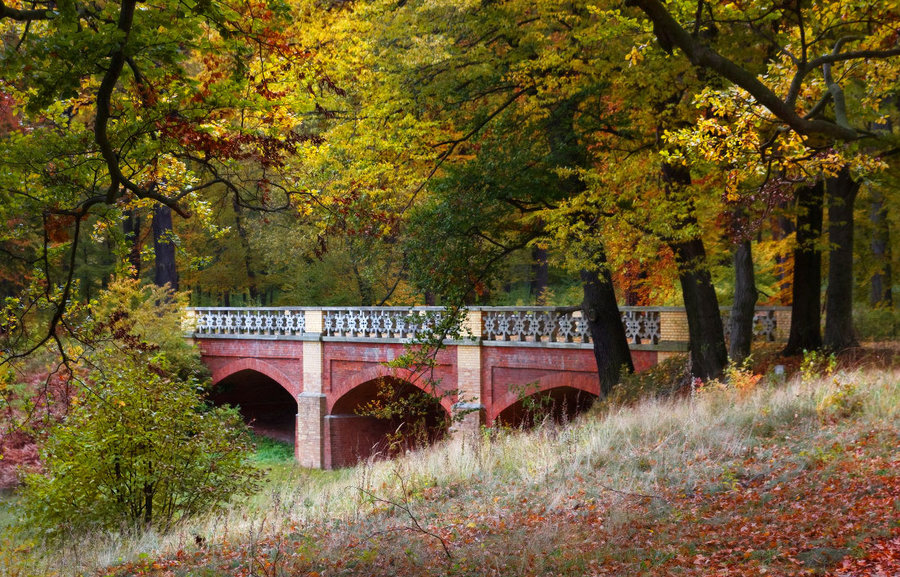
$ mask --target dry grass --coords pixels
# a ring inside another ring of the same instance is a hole
[[[681,516],[672,500],[729,491],[780,468],[789,458],[813,467],[834,440],[845,442],[898,421],[900,402],[900,372],[894,369],[874,368],[840,373],[809,382],[797,378],[778,386],[761,381],[751,392],[712,386],[688,399],[648,400],[636,405],[598,411],[565,426],[546,426],[534,431],[487,431],[479,436],[459,437],[390,462],[376,462],[337,472],[308,471],[285,465],[273,468],[266,488],[248,501],[210,518],[195,520],[166,535],[95,534],[72,539],[53,551],[23,543],[21,536],[7,537],[0,554],[0,572],[15,575],[79,575],[112,565],[170,557],[178,551],[200,553],[207,550],[241,551],[236,567],[250,570],[281,543],[290,541],[291,573],[331,568],[347,574],[382,567],[411,567],[438,573],[481,574],[540,574],[546,571],[598,572],[596,551],[617,541],[632,546],[634,526]],[[599,524],[610,542],[585,549],[596,553],[572,555],[567,546],[587,539],[588,518]],[[828,410],[829,396],[844,389],[853,383],[857,402],[849,413]],[[647,554],[647,564],[661,562],[659,548]],[[287,572],[288,560],[276,557],[272,575],[278,575],[280,561]]]

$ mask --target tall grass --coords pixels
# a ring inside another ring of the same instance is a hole
[[[415,513],[451,521],[473,511],[501,518],[505,512],[524,503],[549,511],[564,505],[577,486],[585,502],[602,503],[609,509],[609,523],[627,523],[627,501],[631,495],[652,497],[667,490],[687,494],[715,489],[724,471],[739,471],[741,460],[774,439],[804,444],[824,435],[822,401],[844,383],[853,383],[861,402],[849,421],[863,428],[898,419],[900,408],[900,371],[872,370],[840,373],[806,383],[799,379],[778,385],[762,382],[748,394],[722,385],[688,398],[647,400],[632,406],[595,410],[565,426],[548,425],[532,431],[504,430],[457,436],[427,450],[412,452],[390,462],[367,462],[353,468],[329,472],[306,470],[283,460],[284,447],[266,449],[273,457],[267,462],[268,478],[260,493],[218,515],[195,519],[162,536],[149,531],[140,534],[98,533],[73,538],[54,551],[32,547],[30,556],[4,566],[0,557],[0,570],[23,575],[76,575],[116,562],[135,560],[144,555],[157,556],[193,546],[197,543],[247,542],[277,532],[302,532],[305,527],[329,528],[327,534],[316,535],[316,551],[325,555],[331,543],[340,543],[342,530],[370,534],[408,514],[388,503],[415,500],[426,493],[445,497],[416,502]]]

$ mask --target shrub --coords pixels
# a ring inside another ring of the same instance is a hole
[[[90,311],[93,318],[99,321],[93,328],[97,334],[88,335],[86,340],[91,341],[93,337],[114,336],[121,340],[122,335],[151,345],[164,353],[171,372],[181,378],[195,377],[201,379],[208,377],[208,370],[201,364],[199,350],[184,338],[182,327],[182,312],[188,303],[187,294],[173,292],[169,288],[152,285],[142,285],[135,279],[121,278],[113,280],[98,300],[92,302]]]
[[[595,405],[602,412],[605,407],[633,404],[645,398],[668,397],[674,395],[690,386],[691,382],[689,359],[686,355],[675,355],[664,360],[649,369],[636,373],[628,373],[623,370],[620,381],[611,391],[608,397]]]
[[[859,412],[863,406],[863,396],[856,384],[852,382],[845,382],[835,377],[833,381],[833,387],[819,402],[816,407],[817,413],[822,420],[826,421],[849,417]]]
[[[860,306],[854,308],[854,325],[861,339],[879,341],[893,340],[897,335],[897,328],[900,324],[900,312],[891,308],[871,308]]]
[[[165,357],[130,353],[106,360],[92,375],[82,394],[73,398],[67,419],[51,428],[50,434],[41,451],[44,473],[25,476],[23,505],[27,526],[51,538],[95,528],[112,529],[146,526],[165,530],[182,518],[223,505],[235,494],[252,492],[257,474],[246,459],[252,450],[246,428],[235,409],[208,407],[203,401],[198,381],[172,379],[166,371]]]
[[[834,373],[837,365],[837,360],[835,354],[815,350],[811,351],[804,350],[800,370],[804,382],[809,382],[817,379],[823,376],[828,376]]]
[[[142,287],[133,281],[116,281],[91,307],[92,314],[79,329],[83,342],[71,345],[71,396],[66,417],[52,426],[41,450],[43,473],[24,476],[23,517],[26,527],[51,538],[92,529],[151,527],[164,531],[183,518],[221,506],[236,494],[249,494],[256,486],[257,473],[248,460],[252,450],[247,428],[234,408],[212,408],[204,401],[203,370],[197,351],[185,343],[180,330],[179,296],[165,289]]]

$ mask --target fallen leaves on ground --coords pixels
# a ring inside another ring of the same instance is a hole
[[[828,575],[832,577],[897,576],[900,545],[900,461],[896,450],[897,430],[887,423],[883,428],[846,434],[829,442],[795,444],[772,442],[726,468],[715,482],[691,492],[672,487],[652,496],[616,490],[612,479],[579,476],[568,481],[569,494],[549,496],[536,487],[532,497],[518,497],[515,502],[481,498],[477,487],[430,487],[413,505],[424,533],[406,516],[384,510],[344,526],[313,524],[250,542],[233,540],[160,559],[112,568],[102,575],[179,577],[201,573],[208,576],[289,575],[640,575],[653,576],[686,575],[744,576],[773,575]],[[448,546],[452,556],[446,557],[441,540]]]

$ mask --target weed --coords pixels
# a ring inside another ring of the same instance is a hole
[[[858,413],[863,408],[863,396],[856,384],[850,381],[845,382],[835,377],[832,381],[832,388],[822,398],[816,406],[816,411],[820,418],[826,421],[846,418]]]
[[[741,397],[745,397],[755,391],[762,378],[762,375],[754,373],[751,368],[751,360],[748,356],[742,363],[736,364],[729,364],[725,371],[726,381]]]
[[[288,469],[249,502],[213,518],[192,520],[169,535],[95,535],[58,551],[32,550],[47,565],[12,575],[97,574],[100,567],[148,553],[151,561],[193,545],[195,534],[206,537],[201,559],[222,559],[194,569],[178,568],[173,575],[221,575],[253,570],[255,575],[345,574],[446,575],[596,573],[596,560],[611,574],[673,575],[695,561],[750,570],[765,568],[770,574],[788,574],[787,547],[833,526],[839,535],[847,521],[831,522],[827,513],[845,499],[870,499],[888,509],[849,509],[840,515],[856,515],[849,539],[889,528],[900,505],[886,489],[899,483],[893,463],[896,418],[900,387],[896,372],[854,377],[853,382],[866,383],[865,402],[844,422],[817,418],[817,407],[839,388],[833,379],[808,383],[790,380],[782,387],[755,386],[753,395],[743,395],[730,380],[717,394],[701,394],[690,402],[660,395],[575,421],[565,428],[549,427],[530,431],[485,429],[480,437],[453,438],[428,450],[406,454],[395,462],[369,462],[336,473]],[[877,424],[884,434],[865,438],[871,447],[834,440],[835,431]],[[862,483],[869,460],[856,457],[865,450],[879,483]],[[833,539],[807,544],[818,548],[843,546]],[[855,497],[846,491],[859,484]]]
[[[814,350],[810,351],[804,350],[800,370],[804,382],[810,382],[822,377],[832,375],[836,368],[837,360],[834,353],[827,353]]]

